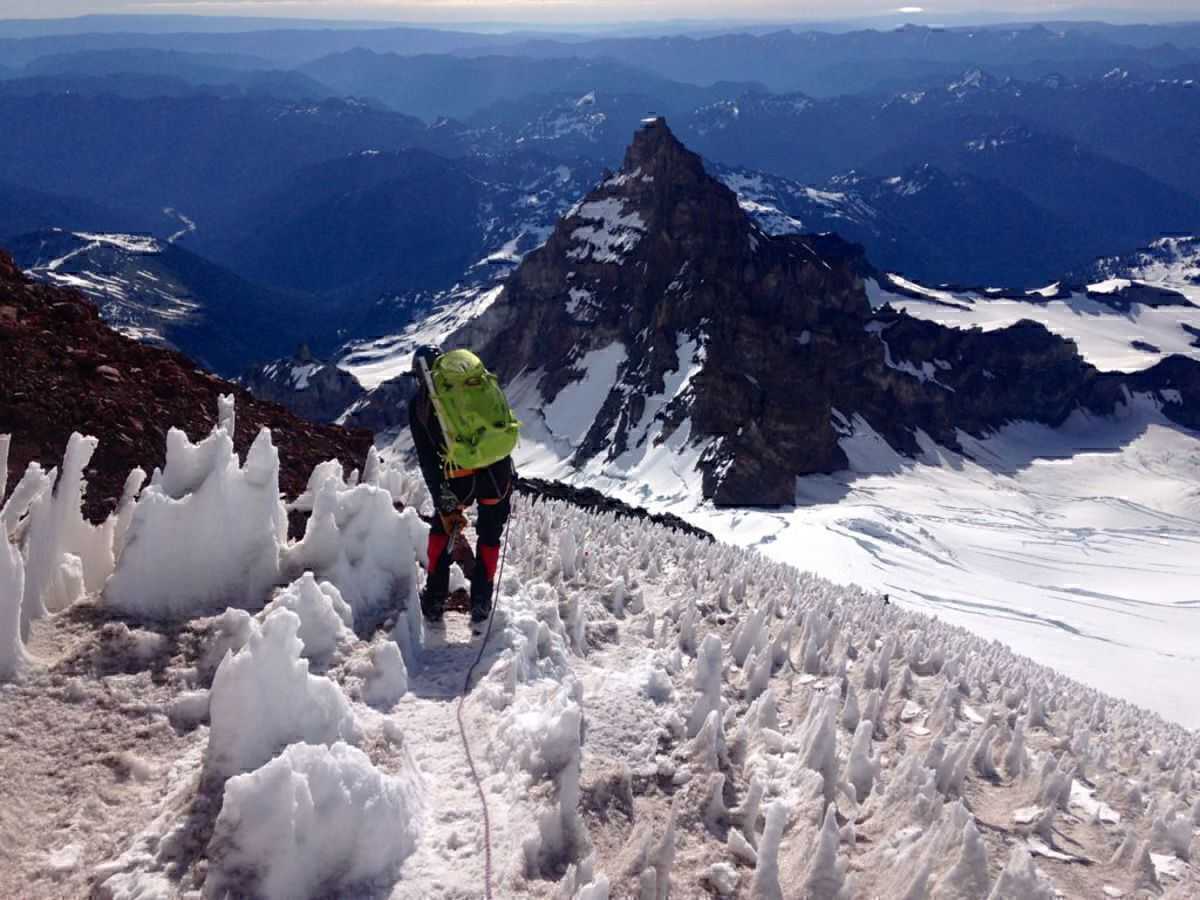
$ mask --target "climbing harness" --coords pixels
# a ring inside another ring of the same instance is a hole
[[[502,586],[502,579],[507,552],[508,538],[511,528],[512,514],[505,526],[503,545],[496,580],[496,596],[476,658],[466,673],[462,692],[459,699],[456,716],[461,740],[468,764],[471,778],[475,786],[481,806],[483,825],[485,860],[485,899],[491,900],[493,875],[490,818],[487,800],[473,757],[463,718],[464,704],[470,688],[472,678],[481,661],[492,631],[492,626],[498,609]]]

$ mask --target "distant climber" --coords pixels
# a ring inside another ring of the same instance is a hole
[[[418,389],[409,406],[410,427],[420,466],[434,504],[434,516],[428,541],[427,582],[421,594],[422,613],[431,624],[442,621],[448,595],[453,543],[467,525],[466,508],[478,503],[476,563],[470,575],[471,622],[478,624],[490,617],[503,533],[510,513],[515,471],[511,457],[520,429],[496,380],[475,354],[467,350],[454,350],[443,354],[437,347],[425,346],[415,352],[412,374],[418,379]]]

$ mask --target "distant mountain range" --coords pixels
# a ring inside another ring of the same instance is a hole
[[[465,50],[489,50],[522,42],[529,34],[484,34],[412,27],[346,28],[339,29],[275,27],[255,30],[227,30],[217,31],[177,29],[161,31],[101,31],[0,38],[0,56],[16,66],[50,55],[88,51],[151,49],[192,53],[229,54],[260,57],[273,66],[297,66],[324,56],[361,47],[384,53],[444,53]]]
[[[262,288],[168,241],[141,235],[50,230],[30,233],[9,242],[8,248],[20,266],[40,281],[81,291],[96,303],[105,322],[120,333],[153,344],[182,350],[212,371],[236,375],[247,361],[290,350],[312,330],[322,328],[318,309],[308,297]]]
[[[1168,235],[1200,233],[1200,117],[1195,114],[1200,51],[1196,27],[1132,29],[1069,26],[848,32],[787,31],[635,38],[476,34],[393,28],[248,30],[231,35],[198,32],[98,33],[0,39],[6,65],[0,80],[0,235],[32,270],[43,263],[45,232],[144,235],[169,248],[173,295],[219,310],[212,286],[235,283],[250,322],[261,307],[280,303],[271,337],[228,340],[168,324],[154,307],[157,287],[135,288],[123,305],[108,291],[105,309],[231,373],[308,341],[316,355],[398,334],[448,298],[485,289],[545,239],[557,218],[620,162],[630,133],[647,114],[662,115],[768,233],[835,232],[864,247],[873,265],[923,283],[1035,288]],[[141,277],[107,249],[74,255],[74,278],[135,284]]]
[[[468,117],[501,102],[546,93],[586,94],[593,91],[622,91],[636,85],[644,95],[655,98],[664,113],[687,110],[757,86],[745,83],[704,87],[655,75],[640,66],[603,59],[584,59],[567,55],[549,60],[509,56],[464,57],[449,55],[422,55],[380,54],[361,48],[313,61],[301,71],[341,94],[379,99],[391,109],[427,119]]]
[[[328,297],[342,304],[346,329],[394,328],[398,321],[376,304],[388,296],[444,289],[465,277],[473,265],[502,269],[518,262],[520,254],[541,242],[559,215],[598,179],[601,167],[587,160],[556,161],[532,151],[447,159],[422,150],[364,151],[300,170],[275,189],[256,198],[224,230],[198,234],[193,245],[256,281]]]
[[[718,80],[753,80],[779,92],[802,91],[822,96],[895,89],[899,83],[945,80],[968,64],[993,68],[1005,75],[1027,78],[1041,75],[1048,64],[1080,76],[1095,75],[1099,67],[1122,64],[1151,69],[1195,61],[1195,48],[1200,46],[1200,26],[1183,26],[1176,32],[1160,31],[1162,43],[1150,47],[1120,43],[1119,30],[1102,35],[1069,26],[1054,28],[1036,25],[1027,27],[946,29],[912,26],[886,31],[867,30],[838,34],[816,31],[779,31],[761,35],[725,34],[707,37],[616,38],[574,42],[535,40],[506,49],[507,53],[546,58],[564,57],[607,58],[644,67],[663,77],[702,84]]]
[[[135,98],[213,94],[223,96],[259,95],[288,100],[321,100],[338,93],[298,71],[272,68],[265,59],[225,53],[187,53],[169,50],[130,49],[85,51],[44,56],[30,62],[19,72],[0,73],[0,92],[16,95],[29,95],[70,92],[96,96],[110,94]]]
[[[46,96],[0,96],[0,119],[6,124],[0,139],[0,168],[9,182],[60,195],[80,197],[125,213],[125,231],[175,227],[161,212],[166,206],[181,210],[204,229],[237,217],[245,200],[280,184],[303,167],[365,149],[407,146],[424,139],[428,128],[419,120],[375,109],[361,102],[338,99],[302,104],[270,98],[163,97],[135,100],[108,95],[53,94]]]
[[[899,309],[907,292],[952,308],[968,304],[903,287],[889,300],[889,280],[872,271],[860,248],[831,235],[768,235],[748,214],[736,194],[707,173],[701,159],[683,146],[659,117],[640,127],[621,167],[564,216],[545,245],[527,256],[493,302],[447,337],[444,346],[473,348],[494,367],[521,409],[527,439],[578,472],[650,483],[655,472],[670,472],[681,482],[702,481],[704,498],[722,506],[789,506],[795,503],[796,477],[846,469],[842,438],[870,430],[898,452],[917,457],[929,441],[956,451],[967,435],[980,437],[1014,420],[1059,426],[1076,410],[1111,416],[1132,392],[1156,395],[1166,417],[1189,428],[1200,424],[1200,363],[1190,351],[1168,355],[1127,333],[1126,344],[1146,361],[1114,372],[1101,370],[1081,354],[1082,345],[1039,322],[1031,310],[1048,296],[1025,297],[1032,314],[993,328],[955,327],[935,315],[911,316]],[[1113,304],[1116,322],[1137,303],[1176,306],[1200,322],[1195,306],[1183,295],[1113,283],[1092,290]],[[1187,331],[1175,326],[1162,335],[1186,348]]]
[[[1200,165],[1185,149],[1200,138],[1200,118],[1190,113],[1197,92],[1185,82],[1144,81],[1117,76],[1084,85],[1054,81],[1036,85],[1001,83],[976,70],[936,90],[886,98],[846,97],[828,101],[744,91],[741,85],[713,86],[707,95],[730,95],[671,117],[680,134],[715,164],[761,172],[835,194],[858,183],[887,226],[849,233],[883,262],[914,277],[934,281],[992,281],[1030,286],[1166,234],[1200,230]],[[489,158],[528,148],[573,166],[586,158],[596,167],[610,163],[638,118],[687,101],[699,88],[677,93],[669,100],[635,92],[527,96],[499,103],[464,120],[431,124],[357,100],[329,99],[298,102],[264,96],[191,93],[196,87],[143,99],[63,93],[24,97],[0,82],[0,111],[10,126],[0,138],[0,159],[6,178],[72,206],[117,210],[115,230],[166,232],[177,224],[161,210],[175,207],[197,223],[197,249],[244,244],[218,258],[251,278],[275,278],[266,260],[296,252],[296,244],[252,249],[272,240],[266,231],[241,240],[257,209],[315,206],[320,179],[300,176],[305,167],[318,166],[337,184],[340,160],[371,150],[387,154],[414,147],[452,159]],[[925,195],[889,196],[888,184],[916,185],[913,172],[928,173]],[[307,245],[306,253],[329,264],[337,257],[336,244]],[[354,268],[357,274],[333,287],[354,291],[363,267],[334,264],[328,273]],[[31,226],[77,227],[74,222],[32,217]],[[453,215],[455,190],[444,184],[447,202],[438,219]],[[1130,120],[1136,109],[1141,127],[1121,129],[1107,123]],[[462,220],[452,226],[460,237],[475,226]],[[71,128],[80,132],[69,144],[57,138]],[[1053,100],[1062,110],[1057,118],[1044,113]],[[425,284],[439,278],[436,258]],[[87,228],[86,214],[70,211]]]
[[[47,55],[96,50],[151,49],[258,56],[273,66],[298,66],[326,56],[360,48],[379,53],[485,56],[497,54],[538,59],[605,59],[638,67],[672,80],[702,84],[723,80],[758,81],[777,91],[801,90],[822,96],[885,89],[920,78],[940,80],[970,65],[995,66],[1002,74],[1031,79],[1045,73],[1048,67],[1080,76],[1095,75],[1101,66],[1128,65],[1150,70],[1196,61],[1200,40],[1200,25],[1101,28],[1083,23],[957,28],[913,26],[831,32],[808,27],[737,30],[695,35],[602,37],[524,32],[488,33],[407,27],[339,28],[280,28],[218,32],[181,29],[173,31],[105,31],[0,38],[0,57],[17,66]]]

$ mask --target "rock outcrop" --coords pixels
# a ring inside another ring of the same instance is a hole
[[[673,514],[654,514],[644,508],[632,506],[592,488],[574,486],[567,483],[537,478],[518,478],[515,486],[517,492],[533,500],[558,500],[578,508],[622,518],[645,521],[708,541],[715,540],[710,533],[690,524]]]
[[[417,383],[412,377],[401,375],[380,384],[351,406],[340,421],[348,427],[367,429],[377,434],[393,431],[408,424],[408,409],[409,403],[416,391]]]
[[[233,394],[237,404],[235,447],[244,454],[262,426],[270,428],[281,457],[281,489],[291,497],[301,493],[315,464],[337,458],[348,466],[361,466],[373,438],[369,432],[310,424],[277,405],[257,400],[242,388],[204,371],[180,353],[144,345],[115,332],[102,322],[95,306],[76,291],[28,282],[8,255],[0,251],[0,434],[12,434],[8,482],[11,486],[31,460],[48,468],[58,465],[71,433],[77,430],[101,439],[87,473],[86,514],[97,521],[114,508],[130,469],[139,465],[148,472],[164,462],[165,432],[173,426],[182,428],[192,440],[205,436],[215,424],[218,396]]]
[[[768,235],[743,212],[734,193],[706,173],[700,157],[684,148],[661,118],[648,120],[635,136],[620,172],[610,176],[562,219],[545,246],[527,256],[492,307],[452,336],[449,344],[473,346],[505,379],[532,378],[543,402],[551,404],[564,388],[587,377],[599,351],[616,346],[613,380],[590,428],[572,441],[572,463],[615,462],[630,450],[670,440],[697,451],[705,496],[720,505],[773,506],[793,503],[796,476],[837,471],[848,464],[840,442],[866,424],[901,452],[916,454],[921,432],[954,449],[961,430],[978,436],[1018,418],[1057,426],[1077,407],[1110,414],[1135,381],[1102,374],[1083,360],[1074,344],[1029,321],[990,333],[951,329],[885,308],[872,312],[863,279],[871,270],[860,248],[831,235]],[[1173,371],[1169,388],[1180,396],[1163,409],[1183,424],[1200,405],[1193,379]]]
[[[284,406],[299,416],[317,422],[335,422],[367,393],[353,375],[340,369],[336,365],[314,358],[307,345],[301,345],[291,358],[275,360],[249,370],[237,380],[257,398]]]

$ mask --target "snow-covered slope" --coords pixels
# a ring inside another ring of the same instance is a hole
[[[274,360],[251,369],[242,375],[238,381],[259,399],[279,403],[304,418],[319,422],[330,422],[339,418],[356,402],[362,398],[364,390],[354,376],[331,363],[315,358],[306,344],[302,345],[291,357]]]
[[[206,896],[455,898],[484,896],[489,846],[492,896],[601,900],[612,897],[841,898],[897,897],[1030,898],[1197,894],[1194,829],[1200,822],[1200,741],[1191,733],[940,621],[855,589],[844,589],[743,549],[548,502],[515,506],[492,633],[480,646],[453,614],[443,634],[424,629],[413,611],[424,525],[392,499],[421,503],[425,489],[401,467],[370,457],[356,486],[329,465],[314,471],[305,539],[283,539],[271,483],[279,474],[265,433],[244,461],[230,454],[228,405],[218,430],[197,446],[173,438],[164,472],[103,529],[80,529],[75,491],[89,442],[77,441],[53,496],[40,472],[18,485],[2,515],[0,586],[15,564],[39,586],[26,597],[51,609],[31,617],[15,680],[0,686],[4,778],[0,829],[10,860],[0,871],[0,894],[28,897]],[[457,703],[482,788],[476,792],[456,719]],[[28,607],[0,594],[0,625]],[[188,545],[190,559],[159,548]],[[236,516],[238,535],[219,527]]]
[[[338,362],[339,367],[355,376],[362,385],[369,390],[412,370],[412,353],[423,344],[440,345],[447,336],[486,310],[500,294],[502,286],[486,283],[463,285],[435,297],[429,314],[410,325],[401,334],[354,342],[346,347]]]
[[[1103,278],[1129,278],[1172,287],[1187,295],[1195,302],[1200,299],[1200,238],[1193,236],[1164,237],[1153,242],[1149,246],[1130,255],[1101,260],[1095,267],[1095,273]]]
[[[683,346],[678,371],[662,396],[647,405],[646,432],[617,460],[594,458],[581,467],[572,462],[573,440],[596,416],[613,382],[613,365],[589,358],[588,375],[560,402],[545,410],[523,380],[510,388],[525,426],[517,459],[521,472],[590,486],[657,511],[672,513],[739,546],[754,547],[774,559],[794,563],[833,580],[885,592],[907,607],[930,611],[1094,685],[1190,725],[1200,727],[1200,702],[1191,686],[1200,676],[1200,657],[1191,638],[1200,622],[1200,566],[1194,549],[1200,544],[1200,437],[1165,420],[1152,397],[1137,397],[1113,419],[1077,414],[1059,430],[1020,422],[983,441],[960,435],[968,456],[951,452],[924,438],[925,453],[917,460],[901,457],[861,419],[846,423],[841,445],[851,463],[844,473],[798,479],[795,508],[779,510],[719,510],[703,500],[694,467],[706,447],[687,444],[688,428],[661,443],[654,413],[685,391],[698,366]]]
[[[488,309],[503,292],[503,285],[486,276],[458,285],[433,297],[428,315],[415,321],[398,334],[352,343],[343,348],[344,352],[337,364],[340,370],[351,375],[367,388],[367,393],[345,408],[337,420],[341,424],[366,428],[378,434],[390,433],[407,422],[407,407],[416,383],[404,376],[411,371],[413,352],[422,345],[441,346],[447,337]]]
[[[41,253],[34,259],[28,252],[17,256],[30,275],[56,285],[79,289],[97,301],[106,322],[116,330],[136,339],[169,343],[164,335],[171,326],[184,322],[198,313],[201,305],[184,286],[173,280],[165,280],[154,269],[167,243],[146,235],[75,233],[51,231],[40,238]]]
[[[71,232],[55,229],[28,234],[11,240],[9,248],[20,266],[33,278],[57,286],[79,289],[96,304],[105,322],[116,331],[140,341],[178,349],[210,369],[229,375],[236,374],[252,362],[289,352],[304,332],[303,320],[312,310],[301,300],[257,286],[169,241],[146,235]],[[287,309],[290,315],[280,316],[280,309]]]
[[[783,234],[837,230],[846,237],[855,238],[864,233],[879,235],[880,214],[857,194],[845,191],[819,189],[784,178],[763,173],[708,164],[722,183],[738,194],[740,206],[769,234]]]
[[[1025,319],[1039,322],[1055,334],[1074,340],[1086,360],[1104,371],[1134,372],[1145,370],[1173,353],[1200,359],[1200,286],[1180,277],[1180,268],[1155,268],[1149,263],[1145,268],[1075,289],[1058,285],[1020,296],[996,292],[928,288],[895,275],[868,280],[868,292],[874,307],[889,304],[913,316],[957,328],[1000,329]],[[1174,303],[1160,302],[1175,293]]]
[[[1197,353],[1188,330],[1200,310],[1173,288],[1110,279],[1087,290],[1014,295],[929,290],[900,278],[877,276],[853,257],[820,256],[783,291],[791,305],[772,306],[758,295],[739,308],[734,301],[771,265],[760,251],[771,244],[705,172],[659,161],[681,153],[657,120],[638,134],[627,165],[564,221],[546,246],[525,261],[498,300],[451,339],[473,347],[509,380],[506,388],[524,426],[517,462],[523,472],[598,488],[637,505],[672,513],[733,542],[811,567],[826,577],[887,592],[910,608],[928,609],[1188,725],[1200,725],[1200,704],[1190,686],[1200,675],[1200,658],[1181,637],[1195,628],[1196,541],[1200,536],[1196,459]],[[789,322],[812,303],[823,315]],[[707,224],[679,234],[675,222]]]

